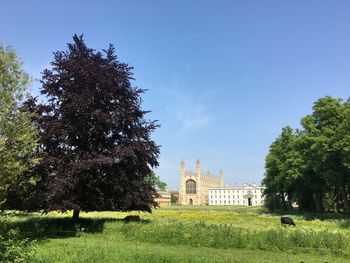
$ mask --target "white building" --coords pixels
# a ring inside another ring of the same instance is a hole
[[[209,205],[235,205],[256,206],[260,206],[264,204],[264,198],[262,195],[264,187],[259,187],[253,184],[247,184],[243,186],[233,185],[210,187],[209,190]]]

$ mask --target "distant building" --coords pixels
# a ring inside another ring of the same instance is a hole
[[[159,195],[160,196],[154,199],[157,204],[158,202],[159,207],[163,207],[170,206],[171,204],[171,193],[167,191],[157,190],[157,192]]]
[[[197,160],[196,165],[196,172],[188,171],[185,170],[185,166],[184,161],[181,162],[180,173],[180,177],[179,204],[182,205],[202,205],[209,204],[208,191],[208,187],[223,186],[223,174],[220,170],[220,176],[216,177],[211,175],[210,172],[202,172],[199,160]]]
[[[211,187],[208,189],[209,193],[209,205],[234,205],[255,206],[260,206],[264,204],[264,198],[262,194],[265,187],[259,187],[253,184],[247,184],[249,185],[239,186],[235,185],[229,186]]]

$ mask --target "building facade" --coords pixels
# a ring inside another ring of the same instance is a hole
[[[236,185],[230,186],[211,187],[208,189],[209,195],[209,205],[233,205],[254,206],[259,206],[264,205],[264,200],[263,193],[264,187],[260,187],[253,184],[247,184],[243,186]]]
[[[196,171],[194,172],[185,170],[185,165],[184,161],[181,162],[180,173],[180,180],[179,199],[178,203],[181,205],[202,205],[209,204],[208,187],[223,186],[223,174],[220,170],[220,176],[214,176],[209,173],[211,172],[206,172],[206,173],[201,170],[201,166],[199,160],[197,160],[196,165]]]
[[[167,191],[157,190],[159,196],[153,200],[158,203],[159,207],[163,207],[170,206],[171,204],[171,193]]]

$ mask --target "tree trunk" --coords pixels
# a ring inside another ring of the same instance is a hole
[[[291,193],[287,193],[287,204],[288,210],[293,210],[292,201],[290,198],[292,196]]]
[[[323,210],[322,198],[320,193],[319,192],[315,192],[317,193],[314,193],[314,200],[315,204],[316,212],[323,212],[324,208]]]
[[[285,196],[283,192],[282,192],[280,197],[281,197],[282,204],[283,206],[283,210],[287,210],[287,204],[286,206]]]
[[[347,191],[346,187],[344,187],[343,194],[344,210],[345,213],[348,213],[349,211],[349,203]]]
[[[79,220],[79,216],[80,210],[78,209],[74,209],[73,212],[73,217],[72,218],[74,222],[77,222]]]

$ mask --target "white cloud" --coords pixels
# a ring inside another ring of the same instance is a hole
[[[175,119],[181,123],[178,133],[182,135],[186,133],[191,130],[194,130],[202,128],[208,125],[211,121],[212,117],[204,103],[197,96],[192,94],[188,91],[185,92],[174,89],[164,89],[163,92],[167,93],[167,95],[171,97],[170,101],[171,101],[170,105],[166,109],[169,113],[175,117]]]
[[[182,123],[182,127],[179,134],[183,134],[190,130],[198,129],[204,127],[209,124],[211,118],[210,114],[207,113],[203,105],[198,105],[200,104],[195,105],[192,103],[188,105],[180,105],[176,107],[176,106],[171,110],[172,112],[178,120]]]

